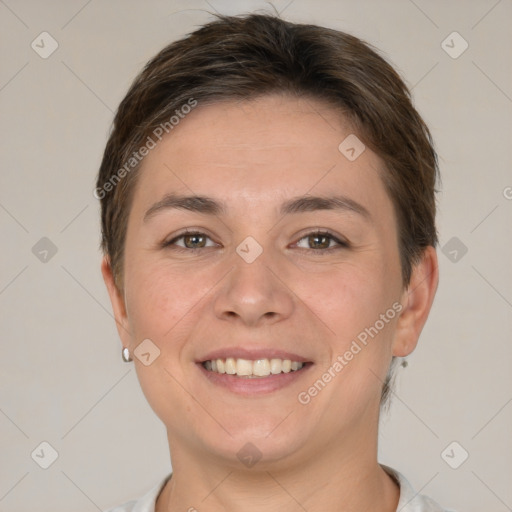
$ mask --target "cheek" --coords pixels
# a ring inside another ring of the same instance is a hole
[[[173,336],[181,321],[200,299],[201,295],[201,290],[197,288],[194,278],[183,272],[170,271],[165,265],[154,263],[149,260],[143,261],[134,261],[132,265],[127,266],[126,293],[127,309],[133,332],[138,337],[143,336],[162,341]]]
[[[298,294],[317,315],[323,321],[328,325],[336,338],[342,343],[357,336],[363,330],[373,324],[379,319],[379,315],[387,310],[398,296],[392,292],[393,284],[386,277],[385,269],[376,264],[368,267],[349,265],[333,267],[332,271],[321,274],[302,274],[300,279],[296,279]]]
[[[200,290],[195,292],[189,277],[181,273],[171,272],[164,265],[152,264],[146,261],[127,268],[127,277],[126,298],[130,324],[133,335],[134,348],[143,340],[148,338],[158,347],[159,355],[150,365],[146,366],[134,358],[136,371],[141,388],[149,404],[157,416],[167,425],[175,424],[177,417],[184,417],[191,405],[183,401],[183,389],[180,384],[184,382],[183,351],[194,320],[194,307],[200,299]]]
[[[331,376],[336,375],[332,392],[337,398],[333,401],[341,408],[338,412],[349,404],[353,407],[358,407],[357,403],[366,403],[371,399],[379,399],[382,382],[385,378],[391,357],[391,349],[397,315],[393,305],[399,296],[396,283],[386,267],[376,261],[371,265],[358,267],[354,265],[339,267],[324,275],[303,275],[298,295],[306,297],[305,303],[330,330],[329,341],[323,342],[330,347],[318,372],[330,372]]]

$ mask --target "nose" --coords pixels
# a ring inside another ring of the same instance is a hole
[[[214,302],[215,313],[218,318],[228,321],[237,322],[247,326],[269,325],[286,319],[292,314],[295,304],[293,291],[290,289],[283,271],[263,253],[254,262],[248,263],[235,254],[233,258],[234,267],[229,273],[219,289]]]

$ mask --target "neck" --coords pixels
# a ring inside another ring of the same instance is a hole
[[[239,466],[227,463],[222,464],[175,441],[171,442],[173,474],[158,498],[155,512],[170,512],[176,510],[201,510],[206,508],[213,512],[233,512],[241,510],[252,512],[264,510],[268,512],[295,512],[302,509],[311,512],[360,512],[364,511],[383,512],[395,512],[399,498],[399,490],[397,484],[380,466],[377,461],[376,435],[373,443],[353,443],[349,452],[343,442],[338,442],[322,451],[284,465],[258,463],[250,469],[239,470]]]

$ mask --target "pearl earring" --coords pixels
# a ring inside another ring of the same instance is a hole
[[[130,353],[128,348],[124,347],[122,350],[122,358],[124,362],[130,362],[134,360],[130,357]]]

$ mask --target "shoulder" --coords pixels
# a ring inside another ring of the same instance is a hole
[[[171,478],[172,473],[164,478],[153,487],[143,496],[139,499],[130,501],[110,509],[103,511],[106,512],[155,512],[156,501],[160,493],[167,481]]]
[[[404,512],[455,512],[455,511],[444,508],[432,499],[415,491],[407,479],[399,472],[387,466],[381,464],[381,466],[398,484],[400,488],[400,497],[397,509],[397,511]]]

